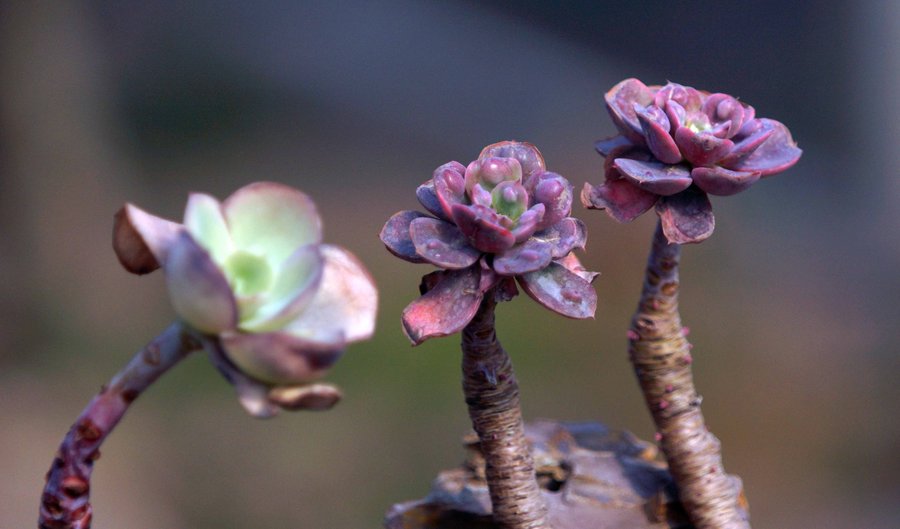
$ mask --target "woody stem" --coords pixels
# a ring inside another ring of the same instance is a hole
[[[494,311],[496,303],[493,291],[489,291],[485,296],[475,316],[462,332],[463,372],[463,388],[473,426],[479,438],[481,451],[486,461],[486,474],[493,510],[493,518],[503,529],[548,529],[547,512],[535,474],[533,459],[525,439],[523,421],[520,406],[518,384],[513,371],[510,358],[496,338]]]
[[[179,323],[174,323],[136,354],[132,359],[90,402],[75,422],[63,440],[47,476],[41,502],[38,525],[39,529],[89,529],[92,521],[92,507],[90,503],[90,480],[94,462],[99,456],[99,447],[124,415],[133,401],[160,376],[201,345]]]
[[[658,224],[654,237],[640,302],[629,331],[630,357],[657,429],[661,447],[679,491],[679,498],[696,529],[750,529],[746,510],[742,504],[740,479],[725,474],[720,451],[720,441],[706,428],[700,407],[700,398],[694,386],[691,369],[693,358],[678,312],[678,302],[680,245],[669,243]]]

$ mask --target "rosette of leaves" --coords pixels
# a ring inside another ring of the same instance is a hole
[[[415,345],[431,337],[450,335],[462,330],[475,314],[486,292],[495,290],[499,299],[508,299],[517,294],[516,282],[541,305],[567,317],[580,319],[594,317],[597,296],[590,284],[596,274],[584,270],[571,251],[585,246],[586,232],[582,221],[570,217],[573,196],[572,187],[563,176],[546,170],[544,159],[535,146],[522,142],[505,141],[486,147],[477,159],[466,166],[454,161],[436,168],[432,178],[417,188],[417,198],[430,215],[416,211],[399,211],[385,224],[380,236],[389,251],[399,258],[415,263],[429,263],[443,269],[426,277],[423,282],[424,295],[404,309],[402,320],[404,331]]]
[[[221,203],[207,194],[190,195],[183,224],[168,221],[127,203],[116,215],[112,244],[121,263],[131,273],[146,274],[162,267],[177,320],[136,354],[88,404],[64,438],[46,478],[38,524],[41,529],[87,529],[91,528],[90,479],[101,445],[135,401],[157,379],[191,353],[203,349],[237,391],[242,405],[255,417],[270,417],[282,409],[326,410],[342,398],[339,388],[316,381],[340,356],[348,343],[372,336],[378,295],[367,269],[346,249],[322,243],[320,218],[312,201],[302,192],[280,184],[262,182],[244,186]]]
[[[775,120],[757,117],[754,108],[727,94],[707,92],[673,83],[662,86],[648,86],[634,78],[621,81],[605,95],[606,107],[620,135],[598,142],[596,148],[605,158],[605,182],[599,186],[585,185],[581,198],[586,207],[604,210],[618,222],[628,222],[655,206],[667,239],[673,243],[697,243],[710,236],[714,229],[714,218],[708,195],[728,196],[745,190],[760,179],[782,172],[796,163],[802,153],[783,124]]]
[[[221,356],[216,363],[233,382],[238,378],[246,383],[236,384],[243,404],[252,414],[263,416],[273,413],[270,388],[299,387],[320,377],[342,354],[349,343],[368,338],[373,334],[378,295],[371,277],[361,263],[347,249],[323,243],[321,221],[313,201],[301,191],[277,183],[260,182],[243,187],[222,202],[209,195],[195,192],[188,199],[183,224],[168,221],[127,203],[116,215],[113,246],[122,265],[130,272],[142,275],[162,267],[173,308],[184,324],[206,337]]]

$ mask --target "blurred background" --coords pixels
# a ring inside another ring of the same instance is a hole
[[[436,339],[413,350],[400,332],[399,315],[430,268],[391,258],[376,237],[384,221],[397,210],[418,208],[413,190],[446,160],[471,161],[484,145],[508,138],[538,144],[551,168],[580,186],[601,180],[601,160],[592,143],[614,132],[601,101],[605,90],[631,75],[654,85],[670,80],[739,96],[764,115],[787,123],[805,153],[798,166],[731,199],[713,198],[718,226],[712,239],[683,251],[682,315],[694,341],[695,375],[709,426],[723,442],[726,469],[744,477],[755,528],[895,528],[900,526],[900,422],[898,416],[900,289],[900,97],[900,2],[838,0],[817,2],[471,2],[388,0],[377,2],[197,2],[128,1],[0,3],[0,475],[0,527],[34,527],[43,477],[63,434],[97,389],[172,319],[160,273],[138,278],[121,270],[109,245],[113,213],[127,200],[168,218],[180,219],[188,191],[206,191],[222,198],[251,180],[276,180],[304,189],[317,200],[326,226],[326,240],[352,249],[370,268],[382,292],[376,339],[353,346],[328,378],[345,389],[347,399],[329,413],[286,414],[265,422],[245,415],[229,387],[201,354],[187,360],[142,396],[104,447],[93,484],[96,528],[378,528],[385,509],[394,502],[424,496],[435,473],[462,461],[461,437],[469,427],[460,387],[458,337]],[[637,300],[655,215],[624,225],[575,205],[591,234],[583,262],[602,274],[595,283],[601,299],[595,322],[565,321],[522,296],[498,309],[498,331],[518,370],[526,416],[601,421],[652,440],[653,428],[627,360],[625,331]]]

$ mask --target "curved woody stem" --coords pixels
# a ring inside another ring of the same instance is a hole
[[[48,473],[41,501],[38,528],[43,529],[90,529],[93,510],[89,500],[91,474],[94,462],[99,456],[99,447],[124,415],[133,401],[161,375],[190,353],[200,348],[200,344],[193,338],[181,323],[175,322],[134,356],[127,366],[116,375],[85,408],[64,439]]]
[[[493,290],[486,293],[475,316],[462,332],[463,372],[463,388],[473,426],[479,438],[481,450],[486,462],[486,476],[493,508],[493,518],[503,529],[548,529],[547,510],[536,479],[533,460],[525,438],[517,383],[509,356],[496,338],[494,311],[496,303]]]
[[[739,478],[726,475],[721,459],[720,442],[705,426],[700,407],[701,398],[695,390],[691,370],[691,346],[686,339],[678,311],[678,302],[680,245],[668,243],[661,226],[657,224],[640,302],[628,333],[630,357],[658,432],[657,436],[679,490],[679,498],[696,529],[750,529]]]

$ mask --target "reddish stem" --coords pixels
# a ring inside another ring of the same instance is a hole
[[[640,303],[628,334],[630,344],[629,351],[634,368],[658,431],[661,447],[679,490],[679,497],[696,529],[750,529],[746,511],[742,505],[740,479],[726,475],[722,462],[719,441],[706,427],[700,408],[700,398],[694,386],[691,369],[691,346],[686,339],[678,309],[680,245],[669,243],[658,224],[654,237]]]
[[[99,447],[124,415],[133,401],[161,375],[186,356],[200,347],[180,323],[174,323],[133,357],[129,364],[114,377],[86,407],[61,443],[58,453],[47,475],[47,481],[42,495],[38,525],[39,529],[89,529],[92,521],[92,508],[89,500],[91,475],[94,462],[99,456]]]
[[[486,461],[486,478],[489,489],[495,522],[505,529],[545,529],[549,527],[546,518],[547,509],[537,482],[531,452],[525,439],[518,387],[509,356],[496,338],[494,322],[495,297],[493,291],[488,291],[475,316],[462,332],[463,370],[463,388],[473,426],[479,438],[481,451]]]

